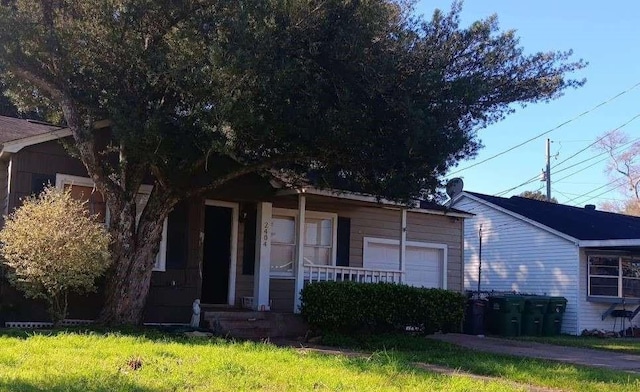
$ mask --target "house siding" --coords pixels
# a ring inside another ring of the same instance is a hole
[[[187,260],[178,268],[153,273],[144,319],[148,322],[189,322],[192,301],[201,296],[202,249],[204,228],[204,211],[205,199],[238,202],[241,213],[247,204],[270,200],[276,208],[297,209],[297,200],[296,196],[282,197],[273,197],[273,190],[261,176],[246,176],[200,198],[188,200],[188,233]],[[9,213],[21,204],[21,198],[32,194],[34,179],[48,176],[54,179],[56,174],[63,174],[88,177],[86,169],[79,159],[70,156],[61,141],[51,141],[26,147],[11,157],[11,176],[7,163],[0,164],[0,201],[4,196]],[[365,237],[370,237],[400,240],[401,211],[396,208],[390,208],[330,197],[307,196],[307,210],[331,212],[350,219],[349,240],[349,266],[354,267],[363,267],[363,241]],[[448,289],[460,291],[463,287],[463,264],[462,239],[463,220],[459,218],[407,212],[407,240],[445,244],[448,250],[447,271]],[[235,305],[240,306],[243,297],[253,296],[254,275],[243,274],[244,230],[256,230],[246,226],[240,218],[238,231]],[[270,294],[273,311],[293,311],[294,293],[294,281],[290,279],[271,279]],[[102,294],[75,298],[69,312],[71,318],[95,318],[102,304]],[[26,311],[21,319],[42,319],[41,312],[36,314],[28,310],[32,307],[32,301],[21,300]],[[10,178],[11,194],[7,195],[6,180]]]
[[[577,246],[572,242],[494,208],[487,206],[463,195],[455,204],[455,208],[475,214],[473,218],[466,219],[464,230],[464,287],[468,290],[478,290],[479,242],[479,229],[482,224],[482,258],[481,291],[512,291],[525,293],[567,297],[568,305],[563,321],[562,333],[578,334],[578,303],[580,299],[577,286],[578,276],[576,265],[579,257]]]
[[[350,232],[349,261],[349,267],[363,267],[363,255],[364,237],[370,237],[400,240],[401,232],[401,210],[370,206],[328,197],[317,197],[307,196],[306,209],[312,211],[336,213],[340,217],[351,219]],[[407,241],[416,241],[443,244],[447,246],[448,251],[447,268],[447,277],[448,289],[461,292],[463,288],[463,254],[462,243],[463,219],[459,218],[411,212],[407,212]],[[293,310],[294,284],[293,279],[278,279],[272,278],[270,284],[270,296],[273,311],[289,311]],[[280,208],[297,209],[297,201],[293,198],[274,199],[273,208]],[[237,270],[241,271],[241,256]],[[242,295],[240,289],[238,285],[238,295]]]
[[[32,194],[32,181],[35,175],[53,176],[54,180],[57,173],[79,176],[88,177],[86,169],[82,163],[77,159],[70,156],[65,149],[61,141],[51,141],[26,147],[12,156],[11,175],[11,193],[8,199],[8,208],[9,212],[21,205],[21,199]]]

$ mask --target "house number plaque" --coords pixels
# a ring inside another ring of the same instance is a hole
[[[269,224],[267,221],[265,224],[264,222],[263,232],[262,234],[263,246],[268,246],[269,238]]]

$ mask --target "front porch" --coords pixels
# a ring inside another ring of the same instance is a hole
[[[300,305],[300,293],[305,284],[326,281],[352,281],[366,283],[386,282],[391,283],[402,283],[404,279],[404,261],[406,256],[407,212],[406,208],[397,208],[395,212],[398,227],[396,235],[399,240],[397,269],[371,268],[350,265],[349,260],[350,238],[347,232],[346,244],[339,242],[338,231],[342,229],[336,213],[324,213],[307,209],[308,196],[302,191],[293,194],[287,194],[289,203],[295,200],[297,209],[279,207],[283,202],[278,203],[264,202],[258,204],[256,219],[257,239],[255,253],[255,265],[252,295],[242,298],[241,302],[256,311],[268,311],[274,308],[274,300],[278,301],[274,309],[281,311],[286,306],[294,313],[298,313]],[[347,255],[338,255],[340,247],[346,247]],[[285,305],[288,301],[277,298],[290,295],[292,302]]]
[[[305,285],[325,281],[348,281],[366,283],[386,282],[460,290],[462,286],[462,219],[467,215],[455,211],[414,208],[389,202],[380,203],[377,199],[358,195],[341,195],[313,190],[287,190],[279,191],[261,201],[226,201],[210,199],[204,201],[204,226],[200,226],[201,272],[199,296],[203,305],[214,305],[219,309],[243,309],[259,312],[297,313],[300,307],[299,294]]]

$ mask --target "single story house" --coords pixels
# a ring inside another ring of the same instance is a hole
[[[473,218],[465,219],[464,230],[465,243],[464,248],[465,260],[464,287],[469,290],[477,290],[479,275],[481,291],[506,291],[567,297],[568,303],[562,327],[563,333],[576,335],[587,329],[600,329],[611,330],[616,320],[619,327],[622,321],[612,318],[614,310],[631,311],[634,318],[640,309],[640,217],[636,217],[596,210],[593,204],[582,208],[535,200],[516,196],[505,198],[464,191],[452,198],[450,205],[474,214]]]
[[[424,202],[409,207],[363,194],[306,188],[290,188],[259,175],[246,175],[201,198],[191,199],[177,205],[166,221],[160,253],[157,258],[145,313],[145,321],[159,323],[186,322],[190,320],[192,302],[198,297],[206,310],[242,306],[260,311],[297,312],[299,304],[299,292],[306,282],[349,279],[364,282],[402,282],[419,286],[445,288],[458,291],[463,289],[463,221],[471,214]],[[70,138],[70,130],[26,120],[0,117],[0,206],[5,214],[19,206],[23,197],[39,192],[46,183],[70,188],[77,197],[88,200],[90,208],[108,223],[108,213],[102,195],[96,191],[82,163],[67,153],[61,141]],[[41,320],[46,317],[41,308],[12,291],[5,282],[0,295],[0,303],[12,302],[12,319]],[[100,294],[89,297],[77,297],[70,307],[70,318],[93,319],[100,307]],[[143,194],[150,192],[150,185],[141,187],[140,203],[146,202]]]

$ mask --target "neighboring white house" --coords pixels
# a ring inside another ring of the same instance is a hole
[[[576,335],[586,329],[598,328],[611,330],[616,320],[610,316],[614,309],[632,310],[634,318],[640,310],[640,218],[596,210],[592,204],[581,208],[518,197],[504,198],[464,191],[456,196],[449,203],[456,208],[474,214],[473,218],[466,219],[464,227],[464,285],[467,290],[478,290],[479,266],[481,262],[480,287],[482,291],[509,291],[566,297],[568,302],[561,332]],[[480,236],[483,240],[480,260]]]

